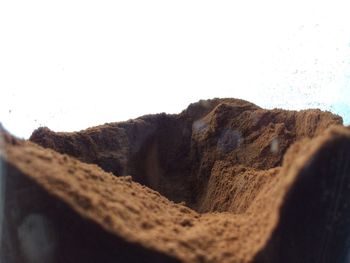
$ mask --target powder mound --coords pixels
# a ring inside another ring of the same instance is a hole
[[[149,115],[125,122],[107,124],[72,133],[56,133],[46,128],[40,128],[32,133],[30,140],[40,145],[77,158],[83,162],[96,164],[106,171],[118,176],[129,175],[136,181],[157,191],[167,198],[176,202],[184,202],[190,207],[199,212],[224,211],[235,211],[237,204],[230,204],[234,199],[228,197],[230,191],[236,193],[240,188],[234,188],[233,184],[244,184],[244,179],[247,175],[235,178],[233,183],[230,178],[230,174],[242,174],[239,169],[246,169],[251,172],[265,170],[281,166],[283,155],[291,144],[303,138],[311,138],[323,132],[327,127],[342,123],[342,119],[338,116],[318,110],[297,111],[273,110],[264,110],[249,102],[235,99],[214,99],[191,104],[188,108],[178,115],[169,115],[165,114]],[[227,171],[229,184],[224,183],[226,176],[221,175],[224,171],[225,167],[231,167]],[[225,185],[224,189],[219,186],[218,181]],[[262,186],[264,179],[256,183]],[[220,192],[215,197],[215,192]]]
[[[350,235],[347,231],[350,219],[350,129],[343,126],[341,118],[330,113],[317,110],[296,111],[264,110],[249,102],[233,99],[215,99],[192,104],[179,115],[149,115],[125,122],[107,124],[72,133],[57,133],[45,128],[40,128],[34,132],[29,141],[17,140],[1,128],[1,179],[3,202],[0,207],[3,218],[0,253],[1,262],[226,262],[345,262],[350,259],[347,245]]]

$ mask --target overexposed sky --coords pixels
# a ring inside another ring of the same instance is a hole
[[[267,108],[279,107],[289,109],[320,108],[341,114],[346,122],[350,124],[350,16],[347,2],[335,1],[183,1],[131,1],[76,1],[72,0],[48,1],[28,1],[2,0],[0,6],[0,120],[7,129],[18,136],[27,138],[36,127],[47,126],[56,131],[73,131],[108,122],[125,120],[146,114],[159,112],[176,113],[182,111],[191,102],[216,97],[232,97],[245,99]]]

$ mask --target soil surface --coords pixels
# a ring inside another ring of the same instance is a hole
[[[1,262],[53,262],[255,262],[345,262],[350,259],[349,239],[350,235],[350,129],[343,126],[340,116],[318,110],[290,111],[276,109],[266,110],[246,101],[234,99],[213,99],[192,104],[180,114],[172,115],[165,114],[149,115],[125,122],[111,123],[72,133],[54,132],[46,128],[40,128],[33,132],[30,140],[18,140],[1,128],[1,193],[3,201],[0,206],[3,211],[0,254]]]

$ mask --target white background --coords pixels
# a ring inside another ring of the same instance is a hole
[[[267,108],[279,107],[288,109],[319,108],[341,114],[346,123],[350,123],[350,18],[348,5],[344,2],[330,1],[197,1],[183,0],[137,1],[78,1],[70,0],[48,1],[31,1],[1,0],[0,8],[0,120],[7,129],[18,136],[27,138],[37,126],[47,126],[56,131],[72,131],[107,122],[124,120],[146,114],[159,112],[176,113],[186,108],[189,103],[215,97],[232,97],[245,99]]]

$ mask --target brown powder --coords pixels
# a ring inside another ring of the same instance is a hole
[[[26,251],[22,237],[18,237],[17,228],[37,214],[49,221],[55,235],[50,261],[55,262],[336,262],[346,259],[350,205],[348,206],[350,178],[350,130],[341,125],[341,117],[317,110],[300,111],[264,110],[246,101],[231,99],[216,99],[192,104],[179,115],[150,115],[126,122],[107,124],[74,133],[55,133],[46,128],[37,129],[28,141],[17,140],[4,131],[1,157],[6,170],[5,228],[1,250],[5,262],[30,262],[31,255]]]

